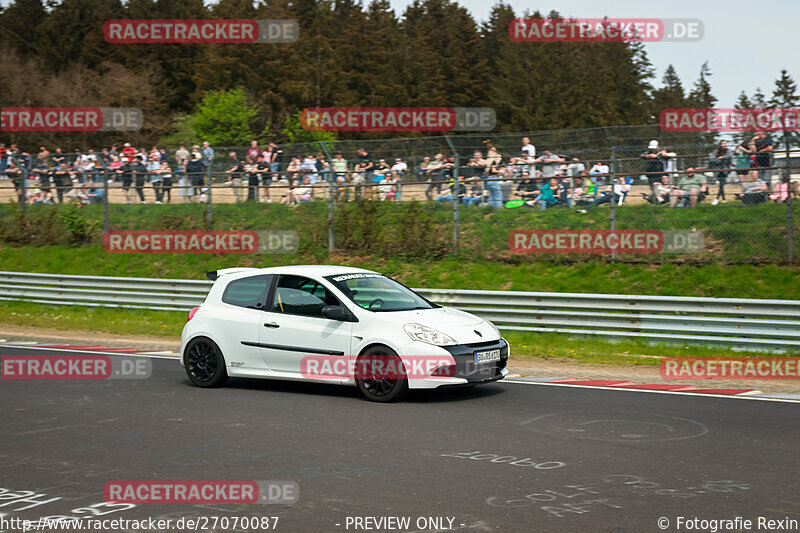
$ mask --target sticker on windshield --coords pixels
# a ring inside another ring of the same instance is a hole
[[[353,274],[348,274],[328,278],[335,282],[340,282],[352,279],[374,278],[377,277],[385,277],[381,274],[367,273],[355,273]]]

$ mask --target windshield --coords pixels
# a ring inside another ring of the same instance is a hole
[[[374,312],[401,311],[420,309],[431,309],[439,306],[429,302],[401,284],[381,274],[369,273],[354,273],[330,276],[326,276],[327,280],[334,284],[341,292],[359,306]]]

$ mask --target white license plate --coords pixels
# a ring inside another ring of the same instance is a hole
[[[491,350],[479,352],[475,352],[475,360],[476,364],[486,363],[499,361],[501,358],[501,354],[500,349]]]

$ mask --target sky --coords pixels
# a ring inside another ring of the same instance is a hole
[[[655,78],[650,82],[660,87],[664,71],[669,64],[673,64],[688,93],[698,76],[703,62],[708,61],[711,69],[712,92],[718,99],[717,107],[732,108],[743,89],[750,97],[759,86],[769,98],[782,68],[787,70],[797,82],[800,78],[800,34],[797,27],[800,20],[800,0],[670,0],[666,1],[618,0],[611,2],[599,2],[595,0],[563,0],[542,2],[527,0],[506,0],[519,18],[527,11],[539,11],[545,15],[554,9],[564,16],[579,18],[683,18],[702,19],[704,28],[704,37],[700,42],[662,43],[644,43],[647,55],[655,69]],[[479,22],[487,19],[495,0],[458,0]],[[400,17],[411,0],[390,0],[395,11]]]

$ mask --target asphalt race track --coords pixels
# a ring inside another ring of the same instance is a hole
[[[385,531],[572,531],[635,532],[676,531],[677,517],[707,519],[748,519],[787,520],[800,520],[800,459],[800,407],[798,403],[607,390],[504,382],[471,389],[416,392],[404,403],[383,405],[364,401],[354,387],[233,379],[222,389],[193,388],[176,360],[154,359],[151,378],[134,380],[0,380],[0,518],[37,519],[50,516],[87,516],[89,506],[104,502],[103,485],[110,480],[291,480],[299,483],[299,500],[293,505],[138,505],[99,518],[280,517],[275,530],[289,532]],[[378,526],[365,518],[407,517],[410,525],[399,529]],[[49,355],[64,353],[4,346],[0,355]],[[217,527],[217,531],[259,531],[251,528]]]

